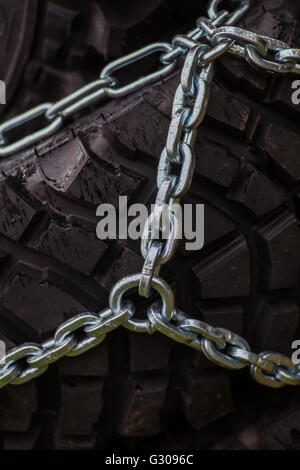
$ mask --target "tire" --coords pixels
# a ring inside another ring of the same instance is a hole
[[[197,164],[193,183],[185,202],[205,203],[205,247],[200,251],[186,253],[181,248],[172,261],[162,269],[162,275],[174,286],[177,306],[192,316],[243,335],[255,351],[274,350],[291,356],[291,342],[299,337],[300,159],[300,135],[296,120],[300,109],[291,102],[292,76],[281,78],[254,71],[248,65],[227,57],[219,59],[206,119],[200,129],[196,146]],[[120,240],[104,242],[96,238],[96,206],[105,202],[118,206],[118,195],[127,195],[131,202],[153,202],[157,163],[166,138],[173,95],[181,74],[177,71],[169,78],[123,99],[109,102],[85,113],[54,136],[23,152],[1,161],[0,201],[0,338],[10,347],[28,341],[42,342],[52,334],[58,324],[82,311],[97,311],[107,305],[109,289],[120,277],[140,270],[143,262],[137,242]],[[51,366],[44,375],[22,386],[8,386],[0,391],[0,442],[3,449],[91,449],[95,448],[222,449],[299,449],[299,423],[300,403],[298,390],[287,387],[279,390],[267,389],[251,380],[248,371],[233,372],[221,369],[209,362],[199,353],[156,333],[150,336],[137,334],[118,328],[97,348],[77,358],[66,358]],[[290,0],[260,0],[246,16],[239,26],[280,39],[299,47],[300,7]],[[24,83],[18,83],[5,115],[14,114],[19,90],[25,90]],[[174,6],[174,25],[185,23]]]

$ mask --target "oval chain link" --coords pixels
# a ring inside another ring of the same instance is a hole
[[[153,243],[159,243],[159,235],[164,232],[163,222],[169,226],[180,228],[181,224],[173,210],[174,204],[179,204],[179,200],[188,190],[191,184],[195,167],[195,156],[193,147],[196,136],[196,130],[204,118],[209,100],[209,88],[213,75],[213,64],[201,65],[201,53],[206,52],[210,47],[202,44],[193,46],[187,54],[181,76],[181,81],[175,94],[172,116],[167,138],[166,146],[161,153],[157,178],[158,193],[154,210],[147,221],[141,244],[141,251],[145,261],[139,285],[139,293],[144,296],[149,296],[151,283],[155,272],[159,271],[160,265],[167,262],[174,254],[178,241],[178,230],[174,229],[169,232],[169,238],[164,249],[161,242],[161,249],[159,253],[157,247],[155,257],[152,247]],[[172,164],[180,165],[181,169],[178,178],[171,173]],[[193,107],[188,106],[188,99],[194,99]],[[186,137],[190,138],[190,133],[194,135],[188,144]],[[164,208],[164,215],[164,219],[161,215]],[[200,67],[201,71],[196,70]]]

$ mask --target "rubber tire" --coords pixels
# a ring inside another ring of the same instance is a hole
[[[230,329],[246,338],[254,351],[273,350],[290,355],[292,340],[299,338],[299,295],[300,135],[296,120],[300,109],[291,102],[293,76],[277,77],[254,71],[247,64],[225,57],[219,60],[206,120],[200,129],[196,147],[197,165],[192,187],[184,202],[205,203],[205,247],[199,251],[186,253],[182,248],[161,273],[175,288],[177,305],[190,316]],[[118,206],[118,195],[128,195],[131,202],[152,203],[156,190],[155,179],[158,159],[166,138],[173,95],[180,76],[179,71],[164,81],[123,99],[109,102],[69,124],[60,133],[30,149],[1,161],[0,204],[0,337],[9,347],[27,341],[43,341],[52,334],[58,324],[82,311],[97,311],[107,305],[109,289],[121,276],[140,271],[143,261],[139,253],[139,243],[119,240],[104,242],[96,238],[96,207],[104,201]],[[176,448],[219,449],[260,448],[264,449],[299,448],[299,421],[300,405],[298,390],[290,388],[276,390],[265,388],[251,380],[248,370],[233,372],[216,367],[197,352],[156,333],[151,336],[131,333],[120,327],[95,349],[77,358],[66,358],[51,366],[42,377],[21,386],[9,386],[0,391],[0,414],[1,448],[6,449]],[[290,0],[259,0],[239,25],[286,41],[299,47],[300,7]]]

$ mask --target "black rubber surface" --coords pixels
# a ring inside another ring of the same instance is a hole
[[[201,251],[185,253],[182,248],[161,273],[175,288],[177,305],[190,315],[246,336],[254,351],[275,350],[290,355],[292,340],[299,338],[300,166],[299,108],[291,103],[291,82],[298,77],[276,77],[255,71],[245,64],[224,56],[218,63],[206,120],[201,127],[196,147],[197,165],[193,183],[185,202],[205,203],[205,246]],[[158,159],[166,139],[173,94],[181,75],[177,72],[166,80],[121,100],[109,102],[85,112],[53,137],[28,150],[0,162],[0,337],[10,347],[25,341],[42,341],[52,334],[58,324],[81,311],[96,311],[107,305],[108,290],[121,276],[139,271],[143,261],[139,253],[139,244],[131,241],[100,242],[96,236],[96,207],[104,201],[118,205],[118,195],[128,195],[131,202],[153,203]],[[63,359],[35,381],[18,387],[10,386],[0,391],[0,442],[3,449],[29,449],[154,448],[256,448],[273,449],[300,448],[299,425],[300,402],[298,389],[269,390],[253,382],[247,371],[229,372],[209,363],[203,356],[156,333],[152,336],[133,334],[121,328],[109,335],[102,345],[80,357]],[[123,31],[107,26],[113,39],[106,44],[99,36],[105,24],[118,23],[117,7],[100,20],[100,12],[105,12],[105,2],[89,2],[83,13],[82,2],[45,2],[41,12],[34,1],[23,2],[32,21],[15,39],[25,48],[15,66],[20,73],[11,80],[13,91],[2,119],[40,101],[56,99],[95,77],[106,60],[153,40],[170,39],[175,32],[187,30],[197,15],[205,13],[206,2],[190,1],[190,10],[178,2],[145,2],[144,9],[130,16]],[[291,0],[259,0],[239,25],[248,29],[275,37],[299,47],[300,6]],[[89,8],[98,9],[98,28]],[[11,9],[25,16],[18,1]],[[13,13],[5,6],[6,17]]]

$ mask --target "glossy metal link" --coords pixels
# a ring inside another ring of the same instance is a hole
[[[96,314],[86,312],[77,315],[64,323],[57,329],[54,336],[54,340],[56,344],[60,344],[65,341],[65,339],[71,336],[78,330],[83,330],[84,327],[95,322],[98,318]],[[72,357],[79,355],[85,352],[94,347],[104,340],[105,336],[104,334],[103,337],[92,337],[88,336],[75,343],[77,344],[65,355]]]
[[[8,369],[16,363],[20,365],[20,361],[26,359],[31,356],[40,353],[41,348],[38,344],[32,343],[24,343],[22,346],[16,347],[9,351],[5,357],[5,363],[4,370]],[[30,380],[40,375],[46,371],[47,365],[46,366],[39,368],[29,366],[24,368],[19,367],[18,374],[10,383],[16,385],[25,383]]]
[[[276,53],[274,59],[275,62],[283,63],[286,62],[292,63],[294,67],[291,71],[293,73],[299,74],[300,72],[300,49],[284,49],[286,50],[281,50]]]
[[[190,129],[184,129],[183,143],[185,143],[191,147],[192,148],[194,148],[196,142],[197,134],[197,128],[194,128]]]
[[[166,177],[170,175],[171,169],[171,163],[172,159],[170,159],[167,153],[166,148],[164,148],[161,154],[158,167],[157,176],[157,186],[159,189],[163,181]]]
[[[152,280],[154,276],[158,277],[159,273],[159,263],[160,255],[163,249],[163,244],[157,241],[153,241],[150,246],[142,269],[140,281],[139,286],[139,295],[145,297],[149,297],[151,289]]]
[[[159,255],[158,264],[166,264],[173,256],[176,250],[177,245],[180,238],[180,233],[181,227],[180,227],[172,209],[173,204],[171,202],[170,209],[168,212],[169,234],[168,232],[169,238],[161,241],[161,251]],[[153,212],[149,217],[146,223],[142,237],[141,244],[141,250],[142,256],[146,259],[148,253],[151,245],[153,243],[153,239],[152,235],[153,231]]]
[[[201,55],[201,62],[206,63],[214,61],[221,56],[231,48],[234,44],[234,40],[226,39],[225,39],[221,41],[216,45],[209,50]]]
[[[179,162],[180,160],[180,156],[179,143],[180,143],[183,131],[183,128],[187,119],[191,113],[191,108],[186,109],[182,108],[184,109],[179,109],[173,114],[167,137],[166,148],[167,154],[169,158],[175,160]]]
[[[286,385],[295,386],[299,386],[300,384],[300,372],[299,368],[298,371],[294,365],[292,369],[288,367],[277,366],[275,369],[274,374],[277,379],[278,380]]]
[[[273,374],[275,366],[274,362],[273,362],[247,350],[238,348],[233,346],[228,349],[227,353],[229,356],[239,360],[240,361],[245,362],[248,366],[252,365],[256,366],[261,369],[265,372],[269,374]]]
[[[176,46],[172,51],[164,54],[160,58],[161,62],[166,64],[178,59],[182,55],[183,55],[187,52],[186,48],[180,46]],[[194,40],[194,41],[198,41],[206,36],[205,32],[197,26],[197,27],[185,34],[185,36]],[[216,18],[211,21],[212,26],[215,27],[221,26],[225,21],[228,16],[228,11],[221,11]]]
[[[129,320],[134,313],[134,309],[132,304],[128,301],[128,307],[117,314],[113,313],[110,308],[108,308],[102,311],[97,315],[98,319],[94,322],[91,322],[83,328],[84,332],[89,336],[94,337],[102,337],[122,325],[125,321]]]
[[[58,116],[56,115],[60,115],[65,118],[66,118],[105,95],[105,87],[114,85],[113,79],[109,78],[102,78],[94,81],[88,84],[71,94],[55,103],[46,111],[45,116],[48,120],[52,120]]]
[[[175,36],[172,42],[172,45],[175,46],[180,46],[188,50],[194,47],[199,45],[199,43],[195,40],[185,35],[179,35],[179,34]]]
[[[11,144],[5,145],[0,145],[0,157],[6,157],[21,150],[26,147],[34,144],[40,140],[51,135],[61,127],[63,121],[60,115],[49,124],[42,129],[31,134]],[[2,140],[5,144],[5,134],[11,130],[21,126],[30,121],[44,114],[52,107],[52,103],[44,103],[9,120],[0,125],[0,135],[2,136]]]
[[[9,384],[18,376],[21,370],[19,366],[16,364],[14,364],[7,368],[5,368],[1,367],[0,376],[0,389]]]
[[[155,202],[155,207],[148,219],[144,228],[141,243],[141,251],[145,260],[140,281],[139,290],[145,297],[149,292],[151,287],[150,283],[156,269],[158,274],[160,264],[166,263],[172,257],[178,242],[178,238],[176,230],[176,221],[172,210],[173,200],[170,196],[177,178],[176,176],[169,174],[161,182]],[[153,250],[152,248],[153,242],[160,240],[160,235],[167,236],[167,241],[160,241]],[[166,215],[168,218],[168,223],[164,224]]]
[[[159,52],[169,52],[173,49],[170,44],[163,42],[158,42],[146,46],[114,61],[105,66],[100,75],[100,79],[114,78],[113,73],[154,53]],[[122,97],[156,81],[170,74],[174,69],[176,65],[176,60],[163,66],[160,70],[153,72],[119,88],[114,87],[105,89],[108,96],[115,97]]]
[[[227,52],[242,59],[246,59],[247,53],[247,47],[253,46],[257,53],[263,58],[267,58],[267,54],[290,49],[288,44],[276,39],[254,33],[253,32],[236,27],[230,26],[222,26],[218,28],[213,27],[209,20],[201,17],[197,21],[198,26],[200,27],[208,34],[208,38],[211,42],[214,45],[229,39],[235,42],[227,48]],[[295,67],[296,72],[297,74],[297,67]]]
[[[229,39],[233,40],[240,45],[244,46],[246,45],[250,45],[254,46],[261,56],[266,56],[268,52],[268,44],[266,40],[262,36],[252,32],[237,27],[229,26],[224,26],[226,27],[221,27],[215,30],[211,38],[213,43],[217,43],[225,39]]]
[[[178,324],[178,328],[194,333],[203,337],[219,346],[222,350],[226,345],[226,341],[223,334],[220,330],[214,327],[209,325],[206,323],[199,320],[191,319],[186,318],[186,319],[182,321]],[[202,338],[197,338],[197,342],[201,344],[200,339]]]
[[[249,0],[241,0],[240,5],[234,12],[218,11],[220,0],[213,0],[208,7],[210,20],[203,18],[197,19],[197,27],[192,30],[185,35],[176,36],[173,42],[181,44],[175,47],[165,42],[153,43],[112,62],[103,69],[100,75],[100,79],[90,83],[56,103],[45,103],[30,110],[15,118],[9,120],[0,127],[0,157],[6,157],[27,147],[51,135],[61,127],[64,119],[79,111],[85,107],[96,102],[102,97],[121,97],[170,74],[175,68],[177,59],[180,55],[188,53],[189,49],[193,48],[202,37],[211,35],[213,41],[221,41],[212,48],[203,54],[202,58],[205,63],[213,61],[226,51],[239,57],[244,58],[252,65],[272,73],[300,73],[299,50],[291,48],[283,42],[237,28],[231,26],[249,9]],[[116,71],[153,53],[162,51],[161,61],[165,64],[162,68],[121,87],[116,86],[116,81],[112,75]],[[13,128],[21,126],[26,122],[42,115],[51,121],[47,126],[11,144],[6,144],[6,133]],[[266,57],[266,51],[271,52],[276,52],[274,59]],[[190,133],[190,143],[194,138]],[[237,44],[229,42],[229,38]]]
[[[231,369],[238,370],[243,368],[248,365],[244,362],[234,358],[224,352],[220,349],[211,341],[206,339],[201,340],[204,355],[210,360],[223,367]],[[241,349],[245,349],[246,351],[250,351],[250,347],[246,340],[238,335],[234,334],[228,330],[221,328],[219,330],[223,332],[225,339],[227,344],[234,346],[236,346]]]
[[[251,5],[251,1],[249,0],[240,0],[240,4],[238,8],[235,9],[232,13],[228,15],[226,22],[227,25],[231,25],[235,23],[249,10]],[[217,17],[219,13],[218,8],[218,7],[222,0],[212,0],[209,2],[208,9],[208,14],[209,18],[213,19]]]
[[[159,240],[161,235],[164,237],[160,244],[161,249],[157,261],[157,265],[164,264],[173,256],[180,237],[179,231],[181,228],[177,221],[176,210],[177,199],[172,196],[172,192],[178,178],[174,175],[170,174],[164,177],[161,182],[156,199],[154,209],[147,220],[143,231],[141,243],[141,250],[142,256],[146,259],[148,255],[151,245],[154,241]]]
[[[218,29],[213,25],[212,21],[207,18],[203,17],[199,17],[196,21],[198,27],[202,29],[208,37],[208,39],[211,38],[216,31]]]
[[[196,77],[195,76],[196,70],[199,63],[199,57],[202,52],[205,53],[209,48],[208,46],[201,44],[192,47],[187,54],[185,61],[185,64],[182,70],[181,75],[181,85],[183,93],[187,96],[194,96],[196,92],[194,81]]]
[[[284,387],[285,383],[281,381],[280,374],[278,378],[274,373],[275,371],[275,365],[285,367],[289,370],[293,369],[293,364],[291,360],[287,357],[281,354],[272,352],[261,352],[259,356],[270,361],[274,362],[274,372],[271,374],[267,374],[260,368],[254,365],[251,365],[250,372],[253,378],[258,382],[263,385],[268,386],[272,388],[279,388]]]
[[[288,62],[282,62],[278,63],[274,61],[265,58],[260,55],[256,49],[256,48],[248,44],[245,48],[245,57],[248,63],[256,68],[260,70],[264,70],[270,73],[292,73],[295,68],[295,64]]]
[[[191,332],[180,329],[175,325],[165,319],[161,312],[161,309],[156,305],[152,305],[148,310],[148,320],[152,327],[173,340],[177,342],[189,345],[195,341],[197,337],[197,335]]]
[[[58,360],[66,355],[76,345],[76,341],[72,336],[68,336],[66,339],[58,344],[56,344],[54,339],[51,339],[42,344],[42,350],[33,356],[27,358],[27,361],[30,366],[36,368],[40,368],[48,365]]]
[[[174,42],[191,48],[186,57],[181,77],[181,82],[175,94],[171,121],[167,138],[166,146],[161,155],[159,164],[157,180],[158,192],[155,204],[155,208],[146,223],[141,244],[141,251],[145,261],[142,272],[139,291],[143,295],[149,295],[151,284],[151,279],[156,269],[162,264],[167,262],[173,255],[177,246],[179,238],[178,234],[181,228],[176,215],[171,209],[175,207],[176,201],[186,193],[190,186],[195,166],[195,156],[193,150],[196,134],[196,129],[203,120],[208,102],[208,87],[213,75],[213,64],[204,65],[200,64],[199,55],[211,49],[206,45],[194,45],[194,41],[188,39],[186,43],[182,37],[176,37]],[[168,227],[173,227],[165,244],[161,242],[153,247],[153,243],[164,230],[164,222],[162,218],[162,208],[168,206]],[[175,162],[182,166],[178,178],[171,174],[171,165]],[[194,97],[194,107],[189,107],[186,103],[187,97]],[[199,64],[201,68],[198,76],[197,70]]]
[[[275,55],[275,60],[279,62],[290,62],[294,63],[295,61],[300,62],[300,49],[295,49],[289,48],[291,49],[285,49],[278,51]]]
[[[171,191],[172,197],[177,198],[181,197],[187,192],[191,185],[195,167],[196,161],[195,154],[193,150],[190,146],[183,142],[182,141],[180,150],[183,160],[180,174],[174,186]]]
[[[131,316],[133,312],[125,314],[114,315],[111,310],[108,308],[98,314],[86,313],[77,315],[63,323],[56,331],[54,337],[46,341],[40,345],[33,343],[26,343],[14,348],[7,353],[0,368],[0,388],[8,384],[18,385],[26,382],[40,375],[47,370],[48,365],[58,360],[64,356],[77,356],[96,346],[102,342],[105,337],[106,333],[119,326]],[[81,329],[88,336],[79,341],[76,340],[74,333]],[[20,366],[20,362],[25,359],[29,367]]]
[[[203,67],[199,76],[194,79],[195,88],[197,90],[193,109],[190,109],[189,113],[182,124],[180,131],[180,136],[184,130],[192,130],[197,128],[203,120],[205,116],[209,99],[210,91],[210,83],[213,77],[214,66],[211,62]],[[180,83],[175,94],[172,113],[176,114],[181,109],[186,109],[186,96]],[[177,135],[177,146],[179,139]]]
[[[206,114],[210,93],[210,87],[208,82],[203,77],[205,72],[202,72],[198,78],[195,81],[197,92],[193,109],[189,115],[184,123],[184,129],[192,130],[200,126]],[[213,71],[213,64],[211,63],[206,66],[206,67]]]
[[[19,373],[17,377],[10,382],[11,385],[21,385],[36,378],[45,373],[48,367],[49,366],[43,366],[45,367],[37,368],[29,367]]]
[[[165,214],[166,206],[169,210],[168,204],[172,201],[170,198],[174,187],[176,183],[177,177],[171,174],[165,177],[162,181],[158,189],[158,192],[156,197],[154,210],[152,211],[151,218],[151,238],[159,238],[160,233],[163,229],[162,218]]]

